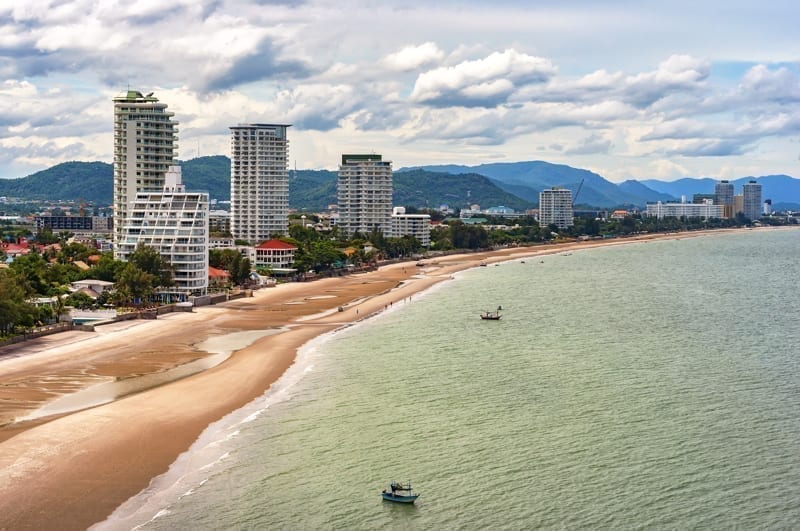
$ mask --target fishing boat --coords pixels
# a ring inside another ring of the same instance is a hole
[[[389,501],[397,503],[413,504],[419,496],[412,491],[411,482],[403,483],[392,481],[390,485],[389,489],[384,489],[381,494],[383,499]]]
[[[500,320],[501,318],[500,310],[503,308],[499,305],[496,311],[485,311],[480,314],[480,318],[483,320]]]

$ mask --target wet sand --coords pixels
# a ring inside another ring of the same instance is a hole
[[[83,529],[102,521],[120,505],[146,487],[151,479],[165,472],[180,454],[186,451],[208,425],[262,395],[293,363],[297,350],[310,339],[369,316],[467,268],[507,260],[599,246],[667,238],[683,238],[707,233],[694,232],[668,235],[646,235],[634,238],[543,245],[427,259],[421,267],[409,262],[381,267],[378,271],[258,290],[253,297],[161,317],[157,320],[125,322],[99,327],[96,332],[67,332],[0,349],[0,529]],[[210,355],[198,347],[211,337],[224,344],[226,334],[272,329],[272,334],[260,337],[211,369],[96,407],[33,421],[19,421],[57,398],[98,383],[162,371]]]

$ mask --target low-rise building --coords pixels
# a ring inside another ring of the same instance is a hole
[[[391,219],[389,237],[400,238],[407,235],[412,236],[418,240],[423,247],[430,247],[430,215],[426,214],[406,214],[405,207],[394,207]]]
[[[677,203],[663,203],[659,201],[655,203],[648,203],[645,215],[662,219],[666,217],[672,217],[701,218],[705,219],[716,218],[723,218],[724,214],[724,209],[723,205],[715,205],[712,200],[706,200],[701,204],[683,202]]]
[[[292,267],[294,260],[294,255],[298,248],[293,245],[278,239],[272,239],[264,242],[255,247],[255,260],[254,264],[256,268],[268,268],[274,271],[292,272],[296,271]]]

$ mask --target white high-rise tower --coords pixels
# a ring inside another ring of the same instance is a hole
[[[391,229],[392,199],[393,188],[392,181],[393,172],[390,161],[383,161],[380,154],[344,154],[338,171],[337,190],[340,228],[344,234],[351,235],[357,232],[365,234],[377,229],[388,237]]]
[[[115,257],[121,259],[117,250],[123,238],[123,229],[130,205],[136,198],[137,192],[161,191],[165,183],[165,175],[171,165],[175,164],[177,153],[177,122],[172,120],[174,113],[166,111],[167,105],[158,101],[151,93],[143,96],[141,92],[129,90],[123,95],[114,98],[114,164],[113,201]]]
[[[256,244],[277,235],[285,235],[288,231],[288,146],[287,131],[290,125],[280,124],[241,124],[231,128],[231,231],[234,237]]]

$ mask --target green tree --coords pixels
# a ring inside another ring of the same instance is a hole
[[[82,244],[76,242],[72,242],[62,246],[56,257],[59,263],[71,263],[75,261],[87,261],[89,256],[95,252],[94,250]]]
[[[113,253],[109,252],[101,253],[98,263],[86,273],[85,278],[89,278],[111,282],[115,282],[127,263],[113,259]]]
[[[69,295],[66,299],[65,304],[72,307],[80,309],[88,309],[94,306],[95,302],[90,296],[85,293],[81,292],[76,292]]]
[[[10,265],[10,268],[17,272],[22,279],[23,277],[34,294],[47,295],[49,288],[49,284],[44,276],[45,269],[48,265],[43,256],[35,252],[24,255],[17,256]]]
[[[28,326],[32,325],[37,314],[35,307],[25,300],[31,294],[27,288],[27,282],[23,275],[11,269],[0,269],[0,335],[8,335],[12,333],[15,326]]]
[[[174,285],[174,268],[167,259],[161,256],[156,249],[140,243],[135,250],[129,257],[129,262],[135,265],[138,269],[155,277],[156,280],[152,287],[168,287]]]
[[[118,301],[126,303],[141,304],[151,296],[154,292],[154,287],[158,285],[159,281],[157,276],[142,270],[132,262],[128,262],[122,271],[116,283],[116,289],[118,296]]]

